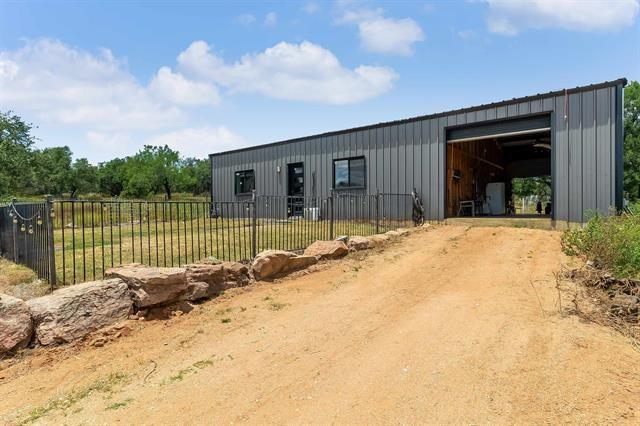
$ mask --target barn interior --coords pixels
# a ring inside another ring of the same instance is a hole
[[[551,135],[549,126],[544,124],[528,125],[524,130],[484,132],[472,132],[448,135],[446,156],[447,162],[447,217],[474,216],[533,216],[552,217],[551,190]],[[514,185],[531,182],[533,177],[542,178],[534,180],[539,186],[542,181],[548,195],[532,195],[525,200],[520,196],[513,196],[523,191],[514,191]]]

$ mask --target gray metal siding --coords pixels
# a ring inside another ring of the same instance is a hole
[[[333,159],[364,156],[366,160],[366,189],[353,192],[373,194],[377,191],[387,193],[409,193],[415,186],[423,199],[428,220],[443,220],[445,215],[446,173],[446,128],[468,124],[481,124],[487,121],[546,113],[552,116],[552,155],[554,214],[556,220],[578,222],[588,219],[589,212],[608,212],[611,207],[620,205],[622,192],[622,82],[608,85],[570,91],[567,98],[560,92],[471,110],[425,117],[321,135],[288,142],[212,155],[212,195],[214,200],[220,201],[237,199],[234,193],[234,172],[240,170],[254,169],[257,193],[268,195],[287,195],[287,163],[303,162],[305,175],[305,195],[327,197],[333,185]],[[275,171],[279,165],[282,172]]]

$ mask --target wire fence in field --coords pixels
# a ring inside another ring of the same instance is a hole
[[[249,261],[259,252],[267,249],[302,250],[317,240],[331,239],[341,235],[371,235],[412,224],[413,197],[409,194],[333,194],[329,197],[254,196],[245,201],[145,201],[103,200],[48,200],[43,203],[22,204],[15,202],[0,209],[0,255],[31,267],[54,286],[71,284],[102,278],[108,268],[130,263],[138,263],[151,266],[180,266],[210,258],[226,261]],[[8,215],[9,210],[26,214]]]

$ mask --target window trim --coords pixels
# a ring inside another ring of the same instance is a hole
[[[252,194],[252,191],[244,192],[237,192],[238,190],[237,179],[239,178],[238,174],[251,172],[253,176],[254,186],[253,190],[255,190],[256,183],[255,180],[255,170],[253,169],[247,169],[245,170],[240,170],[234,171],[234,195],[237,196],[243,196]]]
[[[367,163],[366,156],[362,155],[357,156],[348,157],[340,158],[334,158],[332,161],[332,169],[333,173],[332,188],[335,191],[341,191],[359,189],[366,189],[367,185]],[[362,159],[364,163],[364,185],[352,186],[350,185],[351,177],[351,160],[358,160]],[[336,187],[336,161],[344,161],[346,160],[348,161],[348,170],[349,186]]]

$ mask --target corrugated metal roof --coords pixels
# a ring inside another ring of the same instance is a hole
[[[488,108],[492,108],[544,98],[569,94],[602,88],[616,86],[620,84],[624,86],[629,82],[626,78],[620,78],[615,80],[607,81],[600,83],[553,91],[522,97],[486,104],[446,111],[432,114],[424,115],[403,119],[333,131],[264,144],[220,152],[214,154],[210,154],[210,157],[223,155],[231,153],[247,151],[284,144],[319,138],[320,137],[332,136],[349,132],[365,130],[392,125],[402,124],[410,122],[441,117],[455,114],[459,114]]]

